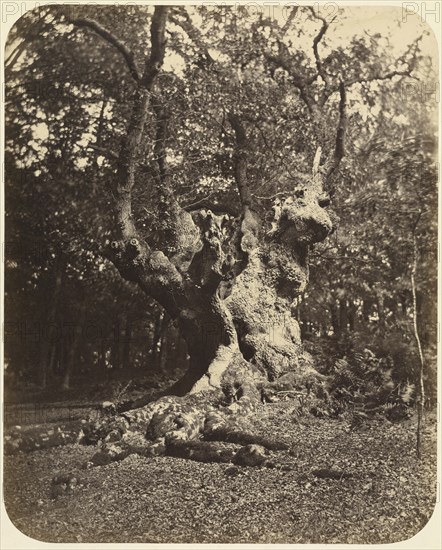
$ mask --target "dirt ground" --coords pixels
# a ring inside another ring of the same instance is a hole
[[[353,429],[348,421],[299,416],[291,403],[287,401],[264,405],[250,419],[253,431],[262,435],[274,435],[290,444],[290,450],[271,454],[275,467],[237,467],[230,464],[206,464],[168,457],[145,458],[133,455],[118,463],[87,469],[84,465],[96,450],[92,447],[71,445],[5,457],[4,497],[9,517],[18,529],[30,537],[50,542],[239,543],[390,543],[411,538],[425,525],[433,512],[436,496],[436,421],[434,415],[427,416],[423,437],[422,459],[418,462],[415,450],[415,419],[394,423],[384,420],[370,420]],[[71,473],[80,481],[71,491],[56,496],[51,489],[51,479],[58,473]],[[339,479],[321,479],[313,471],[323,468],[333,469],[350,475]]]

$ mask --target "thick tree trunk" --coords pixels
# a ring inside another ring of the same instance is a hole
[[[240,421],[282,384],[306,396],[325,395],[324,378],[316,372],[309,357],[302,349],[298,322],[292,315],[293,305],[306,286],[308,278],[308,253],[310,245],[324,239],[331,230],[331,222],[318,200],[318,183],[308,181],[294,191],[294,196],[287,199],[277,213],[272,231],[267,232],[260,216],[246,205],[240,219],[226,219],[203,209],[192,217],[170,200],[171,223],[162,246],[175,252],[166,254],[135,238],[125,238],[112,244],[112,258],[123,277],[135,282],[161,305],[172,319],[176,319],[190,356],[190,366],[185,376],[164,396],[152,403],[139,402],[106,408],[101,416],[84,426],[83,442],[104,442],[92,461],[96,465],[123,458],[132,451],[147,454],[171,454],[189,458],[218,456],[212,445],[214,440],[227,439],[248,445],[255,439],[241,428]],[[227,459],[239,461],[244,451],[238,448],[238,454]],[[198,445],[201,438],[205,439],[202,450]],[[275,443],[265,442],[269,449]]]
[[[151,48],[142,75],[138,70],[132,54],[115,39],[135,81],[131,113],[118,157],[114,191],[117,237],[106,254],[126,280],[137,283],[143,291],[158,302],[172,319],[176,320],[190,356],[190,366],[185,376],[170,389],[173,394],[136,408],[107,406],[102,415],[84,427],[83,440],[90,442],[104,441],[92,463],[99,464],[123,458],[131,451],[150,455],[164,453],[188,458],[203,457],[247,463],[243,448],[231,456],[220,453],[211,444],[222,439],[237,444],[257,443],[268,448],[281,448],[277,444],[245,434],[237,427],[239,419],[266,398],[266,391],[283,382],[310,395],[323,391],[323,378],[313,368],[310,358],[301,349],[299,324],[292,316],[294,300],[304,291],[308,278],[308,253],[312,245],[325,239],[332,229],[330,218],[323,208],[330,202],[323,194],[323,184],[337,169],[343,155],[346,124],[346,95],[344,81],[339,83],[339,119],[335,148],[326,163],[320,164],[322,147],[329,146],[320,98],[310,93],[307,77],[297,75],[293,80],[311,115],[318,144],[311,174],[301,175],[284,201],[256,205],[248,181],[247,159],[251,149],[240,114],[229,112],[227,118],[234,132],[233,174],[239,198],[238,217],[217,216],[210,210],[202,209],[191,214],[178,204],[166,165],[167,112],[151,92],[165,56],[167,7],[157,6],[151,24]],[[158,210],[156,239],[138,232],[131,193],[140,175],[138,165],[145,124],[152,110],[156,113],[155,157],[148,181]],[[82,19],[76,23],[91,28],[107,40],[112,35],[93,22]],[[270,231],[264,211],[271,208],[274,214]],[[201,438],[205,439],[203,447],[198,446]],[[319,63],[318,77],[323,73]]]
[[[86,311],[86,307],[84,302],[81,307],[80,314],[77,322],[73,323],[72,330],[68,332],[66,346],[67,344],[66,362],[62,385],[62,389],[67,390],[71,388],[71,380],[75,369],[75,365],[78,360],[81,341],[83,334],[84,323]]]
[[[54,286],[52,295],[49,304],[49,310],[46,319],[47,324],[46,329],[43,334],[43,344],[41,350],[39,376],[40,385],[43,390],[47,385],[47,378],[48,368],[51,362],[51,355],[54,344],[52,337],[56,340],[62,327],[57,326],[57,311],[63,284],[63,278],[66,264],[66,260],[60,253],[57,257],[56,261]]]
[[[148,295],[156,299],[172,319],[176,319],[190,357],[190,366],[185,376],[169,390],[168,395],[152,403],[132,403],[133,411],[127,405],[122,415],[112,419],[104,418],[92,430],[92,438],[102,439],[112,432],[112,438],[120,439],[118,457],[125,456],[127,449],[141,446],[150,450],[145,452],[176,453],[179,441],[179,452],[192,454],[195,450],[195,443],[183,450],[182,444],[200,437],[214,438],[213,432],[235,432],[235,421],[258,405],[268,389],[285,375],[292,389],[324,395],[323,378],[315,371],[309,358],[301,349],[299,323],[292,317],[293,303],[305,289],[308,278],[308,251],[311,244],[323,240],[331,230],[331,221],[317,199],[322,188],[317,180],[305,182],[283,204],[276,214],[272,230],[266,233],[260,216],[250,208],[250,197],[245,180],[243,131],[232,120],[241,143],[236,159],[236,173],[243,209],[242,217],[231,221],[203,209],[192,216],[181,210],[169,193],[167,179],[163,181],[159,193],[164,204],[167,198],[169,220],[164,240],[159,243],[168,254],[158,250],[152,251],[149,244],[127,237],[113,245],[113,261],[125,278],[137,282]],[[115,452],[102,447],[96,463],[112,459],[109,455]]]
[[[127,371],[131,366],[131,356],[130,358],[132,334],[131,323],[128,315],[126,318],[126,323],[125,327],[123,348],[122,355],[122,366],[123,370]]]
[[[184,395],[192,389],[199,380],[199,387],[208,386],[219,388],[221,383],[219,376],[213,372],[209,375],[209,368],[216,358],[218,353],[229,346],[237,346],[236,331],[233,322],[227,309],[218,298],[214,297],[205,304],[200,304],[199,308],[182,310],[179,319],[179,328],[187,344],[187,348],[190,359],[190,365],[186,375],[171,388],[171,392],[177,395]]]
[[[185,376],[163,397],[151,403],[139,402],[120,407],[116,403],[111,414],[107,408],[100,417],[83,426],[83,434],[77,436],[85,442],[104,441],[92,462],[97,465],[124,458],[130,451],[145,454],[168,454],[201,460],[217,459],[216,440],[233,438],[237,446],[259,441],[241,427],[241,419],[267,399],[273,390],[281,385],[309,395],[325,395],[324,378],[316,372],[309,357],[302,349],[298,322],[292,315],[294,301],[306,287],[308,276],[308,245],[325,236],[331,227],[328,217],[313,200],[308,209],[302,204],[289,202],[276,234],[255,236],[252,219],[241,219],[237,236],[217,234],[217,252],[223,259],[228,257],[223,248],[236,254],[240,267],[230,279],[223,280],[217,256],[210,254],[211,248],[200,256],[194,255],[187,269],[200,284],[189,282],[170,264],[161,263],[161,285],[151,274],[149,260],[138,259],[134,270],[127,255],[121,267],[122,273],[137,280],[142,288],[157,299],[171,317],[176,318],[190,357],[190,367]],[[234,454],[222,459],[240,461],[244,451],[238,447]],[[279,442],[261,440],[259,445],[270,448]],[[210,227],[215,227],[222,220],[210,215]],[[203,248],[208,239],[207,232],[202,234]],[[210,233],[211,246],[215,245],[213,228]],[[203,225],[208,213],[199,215]],[[12,438],[10,448],[17,449]],[[148,268],[140,268],[144,260]]]

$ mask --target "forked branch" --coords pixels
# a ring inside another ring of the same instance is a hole
[[[135,61],[134,55],[121,40],[120,40],[112,33],[96,21],[88,18],[77,18],[69,22],[78,27],[84,27],[93,30],[96,34],[109,43],[122,55],[133,79],[138,82],[140,79],[140,74]]]
[[[419,42],[423,36],[419,36],[398,59],[396,62],[406,64],[406,69],[396,69],[383,74],[376,72],[370,75],[364,76],[358,76],[346,79],[346,87],[347,89],[356,84],[364,84],[372,82],[390,80],[397,76],[408,77],[418,81],[418,78],[412,74],[416,64],[416,52]],[[325,101],[337,90],[336,86],[332,88],[329,88],[325,96]],[[407,60],[411,55],[411,61]]]
[[[322,22],[322,25],[320,29],[318,34],[314,37],[313,44],[313,49],[316,65],[317,70],[317,74],[311,79],[312,83],[319,75],[321,77],[326,87],[327,87],[329,83],[329,79],[327,74],[323,66],[321,58],[319,54],[318,46],[325,35],[329,27],[330,23],[334,21],[334,17],[329,24],[324,17],[322,17],[316,13],[314,7],[310,5],[309,9],[314,17]]]
[[[125,138],[123,139],[119,155],[116,193],[118,222],[124,237],[129,239],[138,237],[132,217],[132,191],[135,181],[136,164],[138,157],[150,101],[150,92],[156,77],[160,70],[164,60],[166,39],[165,34],[168,8],[164,6],[156,7],[151,24],[151,54],[146,58],[144,74],[140,80],[134,95],[132,111]]]
[[[301,98],[305,103],[311,114],[313,113],[315,105],[313,101],[308,94],[308,82],[305,76],[300,74],[295,68],[288,47],[283,42],[278,40],[278,55],[274,55],[270,53],[266,53],[264,54],[267,60],[271,63],[287,72],[291,78],[294,85],[298,90]]]

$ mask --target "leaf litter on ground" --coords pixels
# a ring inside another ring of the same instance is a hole
[[[433,511],[436,494],[436,421],[433,415],[428,416],[423,436],[422,460],[418,462],[415,451],[415,419],[392,424],[385,420],[367,421],[357,429],[349,430],[345,420],[294,416],[289,401],[262,405],[257,413],[247,419],[249,430],[262,436],[279,438],[290,446],[290,450],[269,453],[275,467],[242,467],[229,464],[208,464],[168,457],[145,458],[134,454],[120,462],[90,469],[82,468],[96,450],[92,447],[69,445],[5,458],[5,500],[8,513],[15,526],[30,537],[50,542],[241,543],[334,543],[371,544],[390,543],[411,538],[425,525]],[[53,498],[51,482],[55,475],[70,472],[80,480],[72,490]]]

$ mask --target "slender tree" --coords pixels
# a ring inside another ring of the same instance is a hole
[[[417,380],[417,386],[418,390],[417,394],[417,409],[418,415],[417,430],[416,449],[419,459],[421,455],[421,431],[423,419],[425,398],[424,377],[425,365],[423,352],[419,332],[417,312],[416,285],[416,279],[418,256],[418,250],[416,232],[421,215],[420,211],[412,228],[412,245],[413,249],[411,275],[410,274],[412,297],[413,302],[412,309],[413,327],[419,359],[419,366]]]

